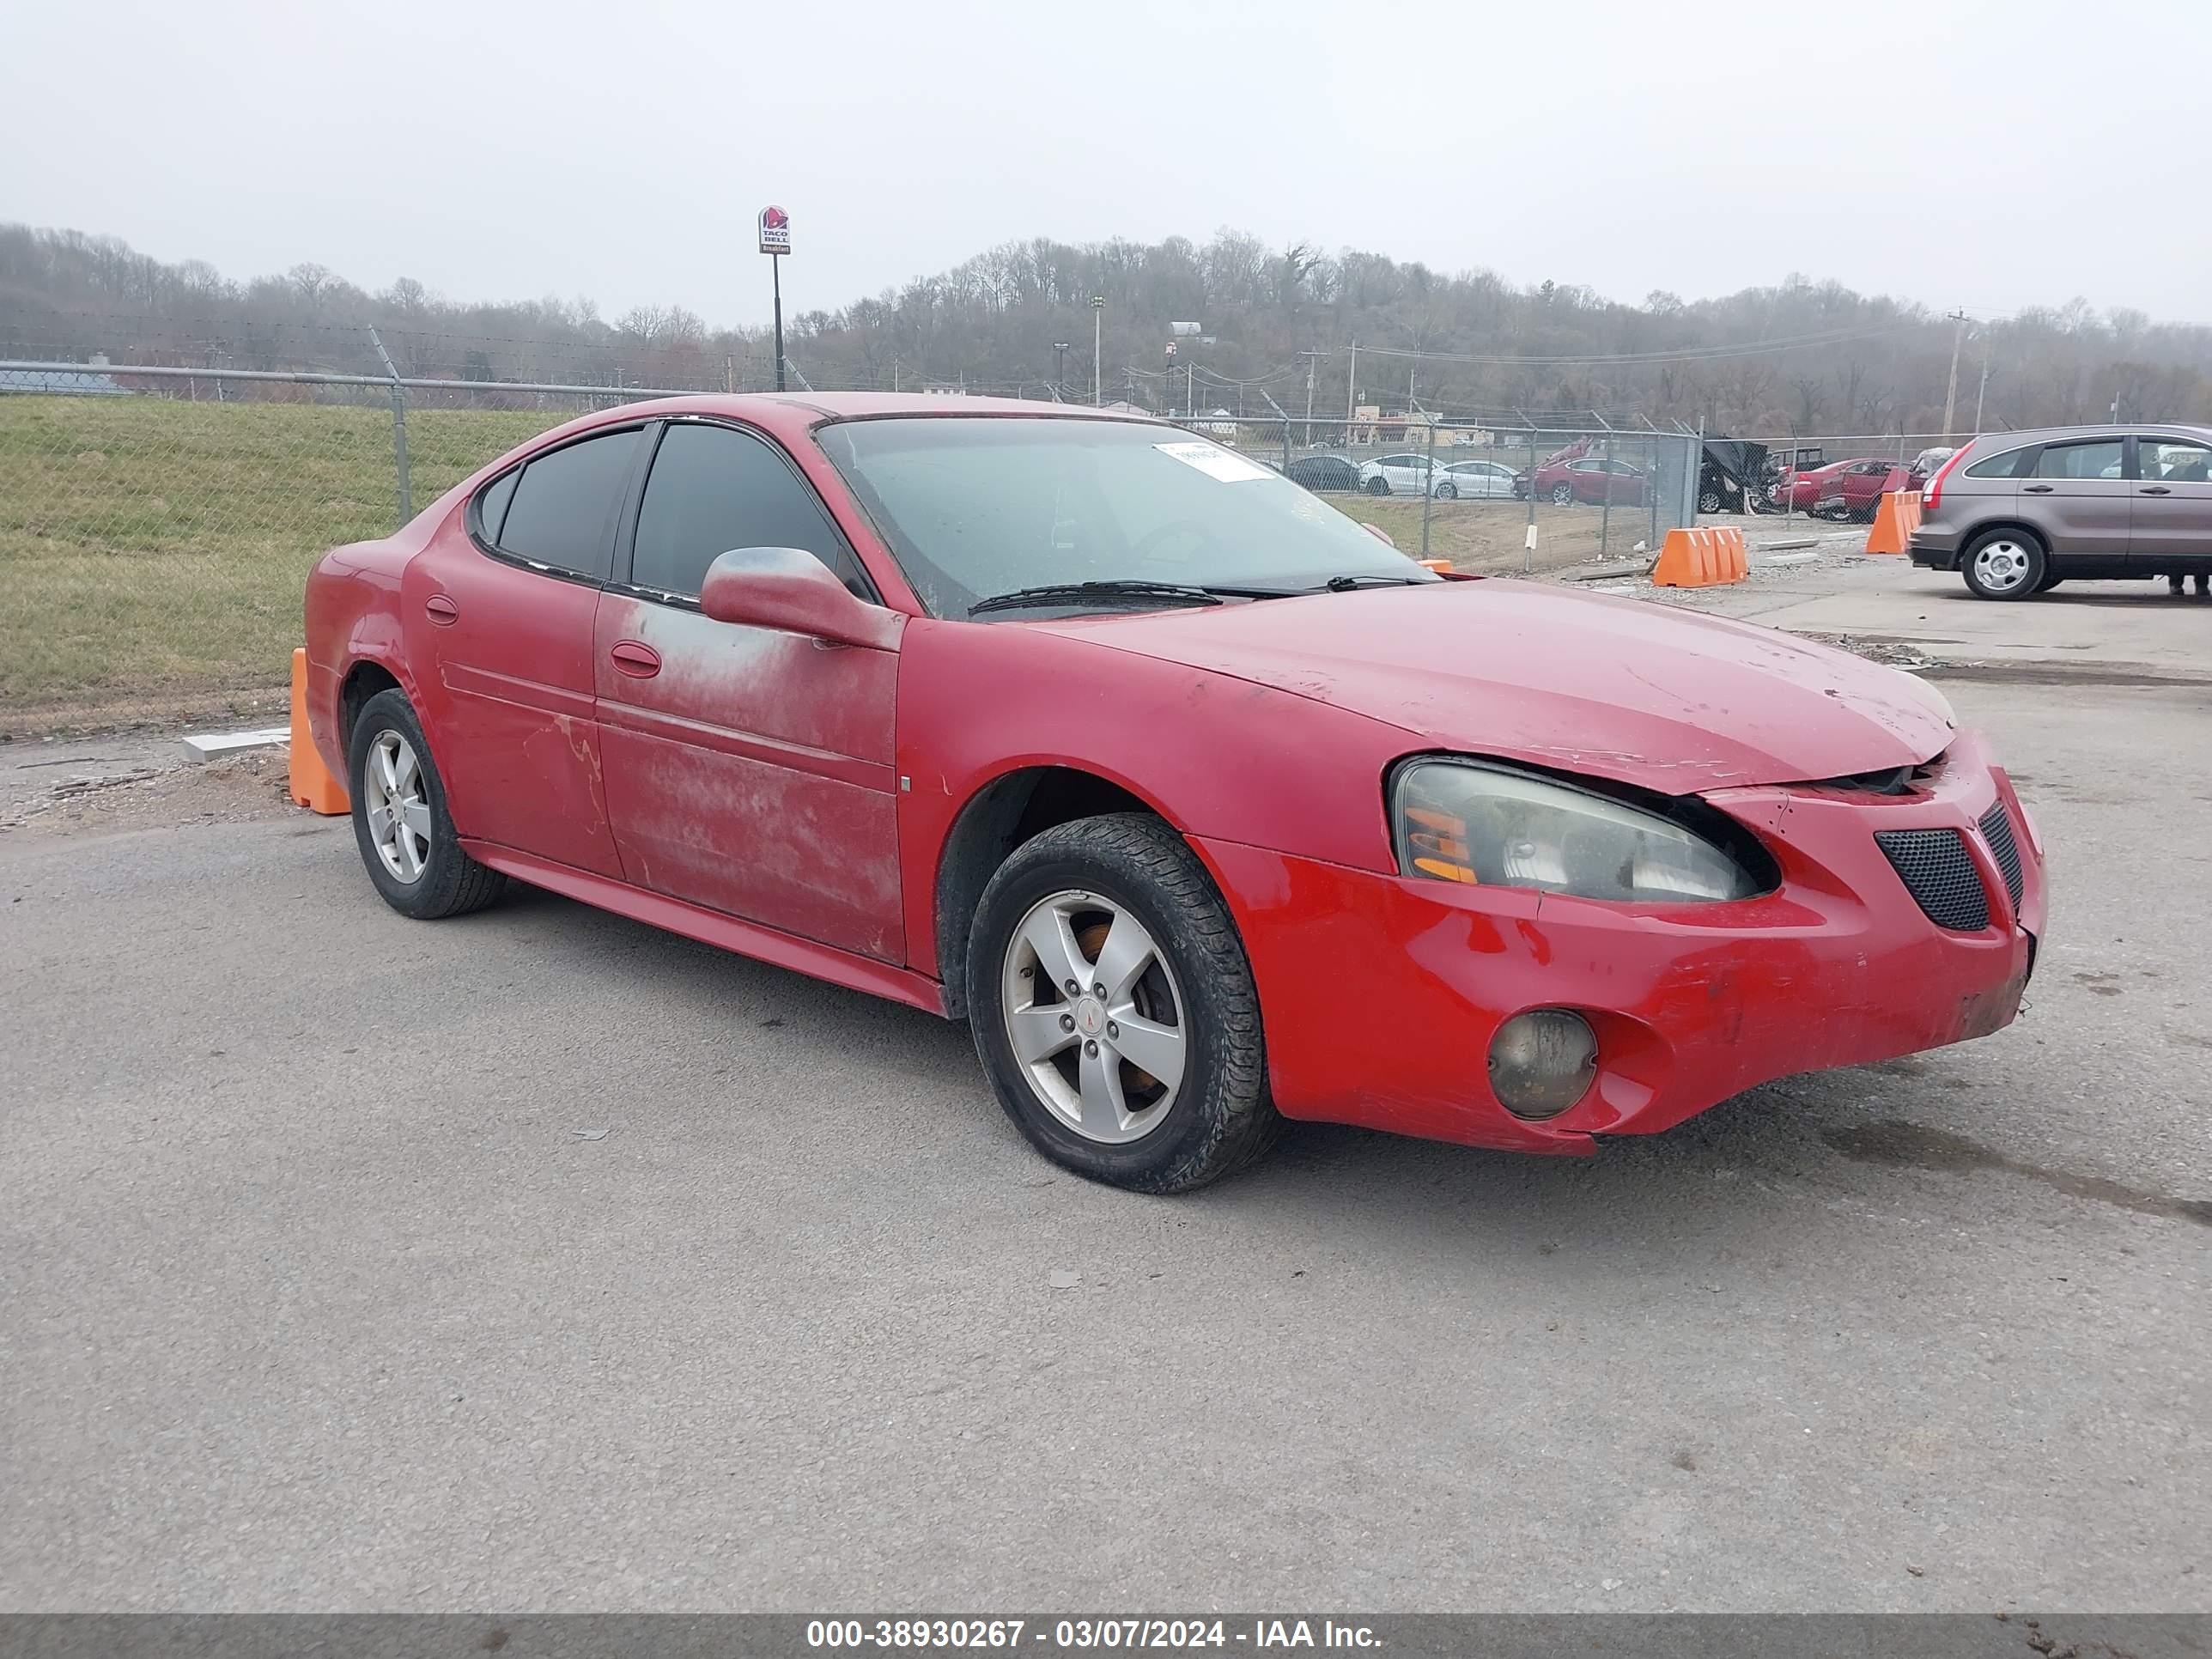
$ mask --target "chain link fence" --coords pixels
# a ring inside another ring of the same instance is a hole
[[[92,363],[0,362],[0,566],[11,600],[0,612],[0,732],[21,729],[15,715],[46,706],[265,690],[283,684],[307,569],[331,546],[385,535],[489,459],[575,414],[681,389]],[[1684,434],[1462,424],[1364,411],[1349,421],[1200,416],[1181,424],[1262,462],[1383,532],[1404,552],[1474,572],[1535,572],[1594,558],[1644,556],[1695,513],[1698,439]]]
[[[602,388],[21,362],[0,364],[0,572],[10,599],[0,611],[0,731],[16,729],[15,715],[48,704],[96,702],[103,695],[251,692],[282,684],[299,634],[305,574],[331,546],[385,535],[459,479],[518,443],[582,411],[641,395]]]
[[[1232,418],[1223,413],[1178,420],[1178,424],[1249,455],[1389,534],[1401,550],[1468,571],[1534,573],[1599,558],[1642,556],[1656,551],[1668,530],[1693,522],[1700,443],[1695,434],[1466,424],[1401,416],[1322,420]]]

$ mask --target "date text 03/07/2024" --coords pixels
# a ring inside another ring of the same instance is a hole
[[[1242,1629],[1220,1618],[982,1618],[833,1619],[809,1620],[805,1644],[812,1650],[878,1649],[1014,1649],[1030,1644],[1046,1644],[1056,1650],[1164,1650],[1219,1649],[1237,1645],[1255,1649],[1319,1648],[1362,1650],[1380,1647],[1382,1638],[1368,1626],[1295,1617],[1255,1619]]]

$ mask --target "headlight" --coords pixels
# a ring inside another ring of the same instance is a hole
[[[1398,860],[1402,874],[1465,883],[1537,889],[1592,899],[1645,902],[1705,902],[1748,898],[1769,885],[1730,852],[1679,823],[1587,790],[1494,764],[1443,759],[1413,762],[1397,774],[1393,811]]]

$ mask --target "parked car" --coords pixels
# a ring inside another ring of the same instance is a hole
[[[2074,579],[2212,575],[2212,427],[2148,424],[2136,428],[2078,427],[1980,436],[1951,456],[1929,481],[1923,495],[1921,524],[1910,538],[1909,552],[1915,565],[1961,574],[1969,590],[1982,599],[2018,600]]]
[[[1346,458],[1332,455],[1314,455],[1291,460],[1282,471],[1293,481],[1316,492],[1349,492],[1358,489],[1362,483],[1359,468]]]
[[[1874,460],[1846,464],[1827,475],[1821,486],[1821,492],[1808,510],[1811,515],[1838,521],[1872,522],[1882,495],[1913,488],[1911,469],[1892,462]]]
[[[1443,468],[1434,487],[1434,494],[1440,499],[1486,499],[1510,498],[1514,494],[1514,469],[1495,462],[1475,461],[1450,464]]]
[[[1372,495],[1402,493],[1419,495],[1441,482],[1445,471],[1444,464],[1430,454],[1409,452],[1386,455],[1363,463],[1359,469],[1361,488]]]
[[[1702,514],[1759,512],[1765,508],[1765,480],[1770,453],[1765,444],[1727,439],[1710,439],[1703,441],[1698,487],[1698,511]]]
[[[1561,506],[1571,503],[1602,504],[1609,498],[1613,505],[1644,505],[1647,480],[1644,470],[1626,461],[1585,458],[1547,462],[1537,468],[1533,477],[1533,486],[1539,497]],[[1526,500],[1531,487],[1531,476],[1526,469],[1515,475],[1513,492],[1516,498]]]
[[[1861,457],[1828,463],[1813,469],[1788,471],[1778,480],[1774,496],[1778,506],[1785,503],[1790,511],[1810,514],[1824,501],[1861,502],[1871,491],[1877,494],[1876,483],[1887,479],[1895,463],[1888,458]]]
[[[1269,469],[1164,422],[1005,400],[831,393],[677,398],[585,415],[477,470],[390,537],[332,550],[307,582],[305,706],[316,752],[344,777],[367,878],[392,908],[428,921],[488,906],[511,878],[813,976],[967,1022],[999,1103],[1042,1152],[1091,1178],[1158,1193],[1198,1186],[1257,1157],[1285,1117],[1336,1121],[1480,1146],[1587,1154],[1601,1136],[1659,1131],[1762,1080],[1979,1037],[2014,1018],[2045,921],[2041,847],[2007,776],[1932,687],[1854,655],[1730,621],[1539,584],[1436,576]],[[492,998],[516,936],[474,934]],[[891,1091],[899,1134],[963,1133],[913,1113]],[[575,1019],[594,1021],[591,985],[578,981]]]

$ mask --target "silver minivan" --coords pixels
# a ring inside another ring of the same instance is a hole
[[[2134,427],[2079,427],[1981,435],[1950,458],[1930,478],[1923,492],[1922,522],[1910,538],[1909,553],[1916,566],[1960,573],[1972,592],[1986,599],[2021,599],[2071,579],[2212,575],[2212,428],[2147,423]]]

